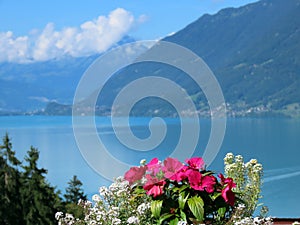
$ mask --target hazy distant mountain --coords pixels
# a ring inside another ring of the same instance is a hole
[[[46,107],[49,102],[58,102],[64,104],[71,104],[73,101],[74,93],[80,79],[87,68],[100,54],[87,57],[81,57],[75,58],[68,56],[61,58],[48,61],[24,64],[14,63],[0,63],[0,112],[25,112],[39,110]],[[134,41],[136,40],[129,36],[125,36],[113,47]]]
[[[189,48],[203,58],[215,74],[222,88],[230,113],[236,112],[240,115],[248,115],[252,113],[295,113],[300,111],[300,0],[264,0],[238,8],[230,8],[224,9],[214,15],[204,15],[196,21],[173,35],[165,38],[165,40],[177,43]],[[28,111],[45,107],[45,102],[53,100],[65,104],[71,104],[76,86],[85,69],[90,65],[97,56],[82,58],[68,58],[24,65],[7,63],[0,64],[0,110],[17,110]],[[177,70],[151,64],[144,66],[138,65],[127,69],[117,78],[107,84],[102,101],[99,100],[99,107],[106,113],[116,95],[122,86],[144,74],[152,74],[164,76],[176,81],[192,95],[198,109],[206,109],[207,104],[201,91]],[[165,115],[174,115],[170,111],[173,107],[158,99],[150,99],[150,102],[142,102],[132,111],[133,115],[150,115],[155,111],[160,110]],[[53,104],[56,110],[48,109],[54,115],[60,106]],[[62,112],[69,112],[64,105]]]
[[[0,103],[0,109],[8,111],[27,111],[40,109],[46,105],[50,101],[54,100],[63,103],[68,103],[70,104],[74,94],[74,91],[81,76],[85,70],[93,60],[93,56],[88,58],[68,58],[27,64],[5,63],[0,64],[0,94],[1,98]]]

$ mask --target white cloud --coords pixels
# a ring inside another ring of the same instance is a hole
[[[34,100],[45,103],[54,102],[55,102],[55,100],[51,100],[46,97],[41,96],[43,97],[37,96],[32,96],[28,98]]]
[[[22,58],[27,58],[28,56],[29,41],[27,36],[22,36],[14,38],[12,33],[13,32],[9,31],[8,32],[0,33],[0,61],[18,61]]]
[[[67,27],[61,30],[55,30],[55,25],[49,22],[41,32],[36,31],[36,30],[27,36],[14,37],[13,33],[10,31],[0,33],[0,62],[6,61],[11,62],[19,62],[21,63],[33,61],[43,61],[68,55],[75,57],[91,55],[91,54],[100,53],[106,50],[121,39],[125,35],[138,23],[141,23],[141,17],[135,20],[134,16],[129,12],[121,8],[117,8],[107,16],[100,16],[94,20],[85,22],[78,27]]]

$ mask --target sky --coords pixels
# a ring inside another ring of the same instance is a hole
[[[215,14],[221,9],[229,7],[239,7],[257,1],[255,0],[149,0],[80,0],[76,1],[66,0],[0,0],[0,62],[11,62],[24,63],[49,60],[67,55],[75,57],[86,56],[97,53],[100,53],[108,49],[126,35],[131,36],[137,40],[156,40],[178,31],[205,14]]]

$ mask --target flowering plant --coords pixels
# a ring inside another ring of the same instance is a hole
[[[227,153],[224,159],[224,169],[226,175],[232,177],[236,183],[235,191],[239,193],[241,198],[245,204],[245,208],[243,211],[244,216],[251,216],[254,212],[259,204],[258,203],[259,198],[261,198],[261,191],[263,172],[263,168],[261,164],[255,159],[251,159],[249,162],[245,163],[243,158],[240,154],[235,156],[231,153]],[[262,211],[267,208],[263,207]],[[263,212],[260,213],[264,214]]]
[[[254,224],[271,225],[273,220],[269,217],[265,218],[267,211],[265,206],[259,217],[251,217],[258,204],[257,203],[260,195],[262,180],[262,165],[253,159],[246,163],[244,163],[243,157],[239,155],[235,156],[229,152],[224,159],[225,171],[225,175],[220,174],[217,176],[211,171],[207,171],[202,158],[197,157],[188,159],[183,163],[173,158],[168,158],[161,162],[156,158],[153,159],[148,163],[143,159],[140,166],[131,167],[125,174],[124,177],[119,177],[108,187],[104,186],[99,188],[99,193],[92,196],[92,202],[88,201],[79,201],[79,205],[84,209],[84,218],[74,218],[71,214],[59,212],[55,215],[60,225],[161,225],[169,224],[174,225],[203,224],[250,225]]]
[[[228,221],[233,211],[235,203],[237,199],[235,194],[232,190],[236,185],[231,177],[226,178],[221,174],[216,177],[213,172],[205,169],[205,165],[202,158],[196,157],[195,158],[187,159],[185,164],[173,158],[168,158],[161,162],[156,158],[152,159],[147,165],[144,161],[141,166],[131,168],[126,172],[124,177],[132,187],[136,193],[141,193],[146,192],[147,195],[151,197],[151,211],[155,224],[201,224],[205,223],[224,224]]]
[[[103,186],[99,188],[99,193],[92,196],[92,201],[84,201],[80,200],[78,204],[84,209],[85,218],[81,219],[75,218],[69,214],[65,214],[65,215],[61,212],[56,213],[56,218],[59,222],[59,225],[119,225],[136,224],[151,225],[150,221],[151,215],[150,208],[149,199],[147,195],[139,195],[133,194],[132,190],[128,182],[122,177],[118,177],[109,187]]]

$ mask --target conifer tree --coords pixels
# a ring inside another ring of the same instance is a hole
[[[22,178],[22,185],[23,185],[21,193],[22,197],[23,213],[25,221],[24,225],[51,225],[56,223],[54,216],[56,212],[60,210],[59,207],[59,200],[58,193],[55,192],[55,188],[51,186],[47,181],[45,177],[47,170],[38,168],[37,164],[39,157],[39,153],[37,149],[31,147],[27,154],[25,158],[27,165],[23,166],[24,172]]]
[[[22,213],[22,205],[17,203],[20,201],[20,191],[21,187],[20,178],[20,173],[18,169],[21,163],[17,158],[12,148],[12,144],[9,137],[7,132],[3,139],[3,143],[0,147],[0,191],[1,195],[0,200],[1,201],[0,208],[0,224],[15,224],[13,225],[23,224],[23,220]]]
[[[68,182],[68,186],[66,189],[66,194],[64,195],[65,199],[65,211],[73,215],[77,218],[81,218],[84,217],[84,212],[82,208],[77,204],[80,199],[83,200],[87,200],[87,197],[85,193],[84,195],[84,191],[82,187],[82,182],[78,179],[76,175],[74,175],[72,179]]]
[[[0,143],[0,225],[52,225],[57,224],[55,217],[55,213],[59,211],[65,211],[70,213],[79,218],[84,217],[83,209],[77,205],[78,200],[81,199],[86,200],[86,196],[82,188],[82,183],[75,175],[69,183],[69,185],[64,196],[67,201],[62,201],[59,191],[54,187],[49,184],[46,178],[47,170],[43,168],[38,168],[39,151],[32,146],[25,157],[25,162],[21,163],[16,156],[15,152],[12,148],[12,144],[7,133],[3,139],[3,144]]]
[[[76,175],[74,175],[72,179],[68,182],[68,186],[66,189],[66,194],[64,195],[66,203],[75,203],[77,204],[80,199],[85,200],[87,199],[87,197],[84,193],[82,186],[82,182],[78,179]]]

